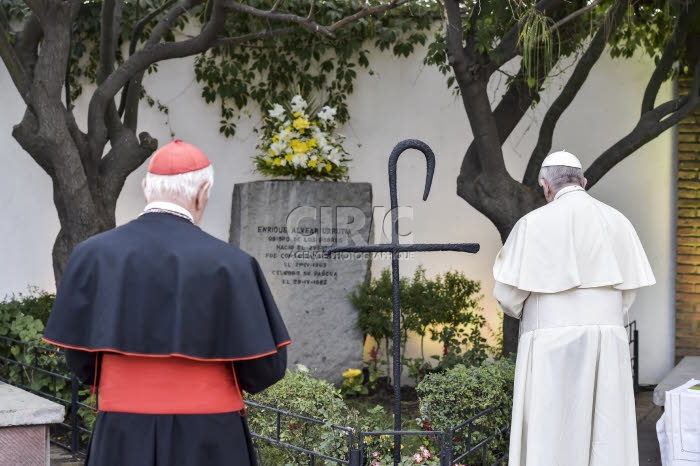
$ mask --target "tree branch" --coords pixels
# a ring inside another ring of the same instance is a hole
[[[694,68],[694,77],[691,86],[691,93],[660,105],[654,109],[647,112],[643,115],[633,130],[598,157],[584,174],[588,180],[587,189],[595,185],[607,172],[637,149],[652,140],[690,114],[700,103],[700,57],[696,62]]]
[[[153,63],[168,59],[185,57],[203,52],[210,47],[225,24],[225,11],[220,2],[213,0],[215,4],[211,20],[204,26],[198,36],[181,42],[157,43],[174,21],[182,14],[194,6],[203,2],[203,0],[188,0],[172,9],[158,24],[144,47],[129,58],[105,79],[94,92],[88,108],[88,133],[92,147],[98,147],[107,140],[107,129],[105,125],[105,113],[108,109],[108,104],[125,84],[139,73],[143,72]]]
[[[295,28],[293,27],[284,28],[262,32],[245,34],[240,36],[217,39],[213,44],[213,47],[236,45],[246,42],[261,40],[284,35],[294,32]]]
[[[128,81],[121,93],[120,105],[118,111],[119,118],[124,116],[124,125],[134,131],[136,130],[138,115],[138,104],[140,100],[141,89],[141,85],[143,77],[143,71]],[[170,0],[153,11],[137,22],[133,29],[129,49],[129,57],[134,54],[142,32],[145,26],[151,21],[168,8],[175,4],[178,0]]]
[[[139,134],[139,140],[137,140],[133,132],[125,130],[119,137],[121,142],[120,146],[113,146],[109,152],[102,159],[100,163],[100,172],[104,181],[104,188],[108,197],[115,199],[118,197],[120,192],[127,177],[135,170],[157,149],[158,141],[145,132]]]
[[[38,56],[38,48],[43,34],[40,23],[37,16],[32,13],[26,21],[23,29],[16,34],[15,45],[15,49],[18,56],[28,75],[31,76]]]
[[[596,32],[587,49],[576,65],[572,74],[559,95],[546,112],[541,125],[537,143],[529,159],[522,183],[533,189],[537,187],[539,170],[542,162],[550,150],[554,131],[561,116],[570,105],[587,79],[590,71],[602,54],[608,39],[624,13],[626,9],[618,2],[614,2],[607,14],[603,23]]]
[[[321,33],[329,37],[333,37],[335,32],[345,25],[371,15],[378,14],[405,4],[413,0],[391,0],[389,3],[369,8],[364,8],[353,15],[344,18],[329,26],[320,25],[310,18],[288,13],[277,13],[275,8],[268,10],[263,10],[250,6],[229,0],[225,2],[225,7],[230,10],[236,11],[257,17],[275,21],[280,21],[297,24],[317,33]]]
[[[0,21],[0,57],[4,63],[12,80],[20,95],[26,104],[31,107],[31,81],[21,61],[9,40],[9,32],[5,26],[4,21]],[[4,17],[4,12],[0,7],[1,10]]]
[[[329,26],[328,29],[332,34],[339,29],[350,23],[366,17],[384,12],[404,5],[413,1],[414,0],[391,0],[389,3],[369,8],[365,8],[354,14],[346,17]]]
[[[114,65],[116,60],[116,53],[118,45],[118,39],[121,14],[121,8],[123,0],[103,0],[102,4],[100,30],[101,35],[100,42],[100,53],[99,66],[97,72],[97,85],[101,84],[114,69]]]
[[[170,0],[154,10],[139,21],[134,26],[132,30],[132,35],[129,48],[129,57],[135,53],[136,47],[145,26],[164,11],[174,5],[178,0]]]
[[[26,109],[22,121],[13,127],[12,134],[15,139],[20,145],[35,161],[52,179],[56,176],[52,161],[47,155],[51,153],[49,144],[41,138],[36,136],[39,134],[39,124],[36,117],[30,109]]]
[[[145,48],[159,43],[161,40],[170,29],[174,23],[180,16],[196,6],[202,4],[206,0],[184,0],[181,4],[174,6],[158,24],[153,29],[150,36],[145,45]],[[216,0],[210,0],[217,5],[221,2]]]
[[[53,102],[60,102],[66,70],[69,61],[72,24],[75,11],[75,5],[79,0],[48,2],[44,5],[38,5],[33,1],[25,0],[40,20],[44,35],[33,75],[33,83],[34,89],[41,89],[43,99],[47,99]],[[41,120],[41,115],[37,115]]]
[[[677,15],[677,19],[672,33],[664,48],[662,55],[647,84],[642,102],[641,109],[642,114],[651,110],[653,107],[661,85],[666,79],[671,68],[675,62],[678,49],[682,46],[689,27],[690,20],[700,3],[694,0],[685,14],[680,11]]]
[[[579,16],[592,9],[603,1],[601,0],[594,0],[593,2],[575,11],[568,15],[564,18],[558,21],[550,28],[550,32],[553,32],[557,30],[562,26],[567,23],[573,20]]]
[[[460,9],[458,0],[445,0],[444,7],[444,14],[446,21],[445,31],[446,37],[446,45],[448,61],[453,69],[456,78],[461,87],[467,84],[467,76],[469,73],[466,54],[463,45],[464,41],[463,32]]]

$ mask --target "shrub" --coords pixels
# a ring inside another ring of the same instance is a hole
[[[441,373],[429,374],[417,385],[416,389],[420,399],[420,411],[426,426],[433,429],[447,431],[479,413],[486,408],[497,405],[496,409],[474,421],[470,445],[466,444],[469,425],[455,432],[454,443],[455,456],[465,453],[467,449],[499,431],[503,427],[510,426],[514,377],[514,363],[512,359],[503,359],[495,361],[487,361],[479,366],[467,367],[463,365],[458,365]],[[505,434],[501,439],[495,439],[488,443],[487,464],[493,464],[508,448],[508,438]],[[481,453],[472,459],[468,458],[463,462],[468,465],[482,463]]]
[[[406,366],[410,377],[419,382],[430,367],[423,353],[423,343],[426,336],[443,344],[443,354],[435,357],[441,370],[459,364],[481,364],[492,350],[481,333],[486,324],[479,302],[480,282],[468,279],[464,274],[457,272],[447,272],[432,279],[427,279],[425,269],[419,266],[411,280],[405,277],[400,279],[401,306],[400,310],[402,347],[404,346],[410,332],[419,335],[421,343],[421,357],[416,359],[403,359],[402,364]],[[389,342],[393,336],[392,317],[392,282],[390,270],[384,269],[379,278],[359,286],[348,298],[359,311],[358,326],[364,333],[372,336],[380,346],[384,345],[389,355]]]
[[[13,296],[0,302],[0,335],[26,343],[22,344],[3,341],[1,347],[3,356],[20,363],[58,373],[65,374],[69,372],[65,364],[64,358],[56,354],[49,345],[45,344],[41,339],[55,296],[51,294],[34,289],[30,289],[30,294]],[[20,383],[38,391],[53,392],[53,379],[50,375],[8,362],[0,362],[0,376],[11,383]],[[62,394],[67,390],[68,399],[70,399],[70,385],[61,379],[57,379],[57,391]]]
[[[72,396],[71,383],[62,378],[52,376],[34,368],[38,368],[68,377],[70,373],[63,356],[57,348],[42,341],[43,332],[55,299],[56,295],[30,287],[28,294],[13,295],[0,302],[0,335],[19,341],[20,343],[0,341],[0,354],[11,361],[0,361],[0,378],[10,383],[27,387],[37,392],[51,395],[70,402]],[[79,420],[85,428],[92,429],[96,415],[88,408],[80,406],[78,412]],[[90,396],[89,389],[85,388],[80,391],[80,398],[83,403],[89,402]],[[70,419],[70,404],[68,404],[67,419]],[[84,435],[82,440],[87,443],[88,437]]]
[[[324,421],[323,425],[316,424],[290,416],[281,415],[280,441],[311,450],[336,458],[344,458],[348,456],[348,446],[347,433],[333,428],[332,425],[347,426],[351,421],[350,410],[343,400],[339,390],[326,381],[314,378],[307,372],[300,371],[292,372],[288,371],[284,379],[259,394],[245,396],[248,400],[285,411]],[[277,448],[270,444],[256,439],[255,443],[261,466],[298,465],[309,465],[309,458],[307,454],[288,449]],[[276,438],[277,421],[275,413],[267,410],[251,407],[248,412],[248,420],[251,431],[270,438]],[[318,458],[314,464],[322,465],[326,463]]]

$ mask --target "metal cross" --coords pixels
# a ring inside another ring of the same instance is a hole
[[[423,200],[427,200],[430,190],[435,167],[435,155],[428,145],[419,140],[408,139],[400,142],[392,150],[389,161],[389,175],[392,221],[392,235],[391,244],[334,246],[325,250],[328,255],[337,252],[392,252],[393,328],[393,368],[394,402],[394,431],[398,433],[401,429],[401,410],[400,375],[401,371],[400,346],[400,307],[399,278],[399,257],[402,252],[456,251],[474,253],[478,252],[480,247],[478,243],[446,244],[399,244],[397,185],[397,164],[399,156],[407,149],[416,149],[425,154],[427,165],[426,181]],[[401,434],[394,434],[394,464],[398,465],[400,461]]]

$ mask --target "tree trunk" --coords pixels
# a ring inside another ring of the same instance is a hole
[[[478,157],[473,143],[465,156],[457,184],[457,194],[483,214],[495,225],[499,232],[502,241],[504,244],[513,227],[522,216],[546,203],[541,191],[533,190],[511,178],[507,173],[502,173],[495,176],[486,176],[479,167],[478,160],[482,157]],[[505,314],[503,326],[503,355],[516,354],[519,334],[519,321]],[[499,153],[492,155],[501,157]]]
[[[54,243],[52,257],[55,281],[58,286],[70,253],[77,244],[98,233],[115,227],[116,196],[106,194],[101,176],[97,167],[100,159],[87,153],[86,146],[81,139],[82,133],[70,132],[70,118],[53,118],[50,130],[37,130],[36,119],[28,110],[23,120],[13,129],[13,136],[32,158],[40,164],[53,180],[53,198],[61,227]],[[64,114],[69,115],[60,104],[56,104],[57,110]]]

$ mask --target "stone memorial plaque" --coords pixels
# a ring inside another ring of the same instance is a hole
[[[238,184],[234,186],[230,235],[229,242],[255,257],[260,264],[286,324],[293,342],[288,349],[288,365],[303,364],[320,377],[333,382],[342,381],[342,372],[352,367],[361,368],[363,343],[362,334],[356,327],[358,313],[346,297],[361,283],[368,278],[371,256],[365,253],[340,253],[332,258],[323,253],[324,248],[335,245],[368,244],[372,217],[372,196],[370,183],[304,182],[271,180]]]

